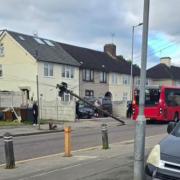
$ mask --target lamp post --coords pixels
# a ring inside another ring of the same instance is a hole
[[[131,60],[131,70],[130,74],[131,72],[130,76],[131,74],[130,81],[130,100],[133,100],[132,92],[133,94],[132,90],[133,92],[133,60],[134,46],[134,31],[136,27],[143,25],[143,23],[140,23],[134,26],[132,26],[132,45]]]
[[[149,19],[149,12],[150,0],[144,0],[144,4],[143,21],[143,30],[142,43],[141,62],[141,67],[140,86],[139,105],[139,112],[136,123],[135,135],[134,152],[134,180],[143,180],[145,179],[144,172],[144,163],[145,157],[144,159],[145,153],[145,138],[146,120],[144,115],[144,111],[145,91],[146,74],[147,54],[148,39]]]

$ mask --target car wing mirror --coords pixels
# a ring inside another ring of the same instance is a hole
[[[176,124],[175,122],[169,122],[168,126],[167,127],[167,133],[170,134],[173,130],[175,128]]]

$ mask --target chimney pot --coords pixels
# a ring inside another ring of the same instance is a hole
[[[163,57],[161,58],[160,59],[160,63],[163,64],[167,65],[169,68],[171,65],[171,58],[169,57]]]
[[[112,44],[105,44],[104,48],[104,52],[111,56],[111,57],[116,58],[116,44],[115,46],[112,42]]]

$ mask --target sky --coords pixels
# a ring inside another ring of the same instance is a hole
[[[117,48],[117,55],[123,55],[127,60],[131,60],[132,38],[132,27],[142,22],[143,20],[143,8],[144,0],[75,0],[0,0],[0,29],[6,29],[31,35],[38,32],[38,36],[66,43],[97,50],[102,51],[105,44],[110,43],[116,44]],[[148,51],[147,66],[152,67],[160,62],[160,57],[168,56],[172,58],[172,63],[175,65],[180,65],[180,40],[180,25],[179,21],[180,13],[180,0],[150,0],[149,29]],[[134,39],[134,63],[140,64],[141,56],[142,25],[135,28]]]

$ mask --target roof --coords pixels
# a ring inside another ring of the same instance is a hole
[[[123,74],[129,74],[130,76],[131,70],[131,63],[127,61],[122,58],[115,59],[110,56],[104,52],[94,50],[67,44],[61,43],[54,41],[46,39],[15,32],[7,30],[8,33],[25,49],[36,59],[40,61],[71,65],[76,66],[80,66],[80,68],[85,68],[102,71],[109,72],[115,72]],[[133,66],[133,75],[135,76],[139,76],[140,74],[140,68],[136,66]],[[43,42],[43,44],[36,41],[35,38],[36,38],[42,42]],[[54,46],[48,45],[50,44],[45,41],[50,41],[51,45],[53,43]]]
[[[45,41],[46,39],[41,38],[37,37],[43,42],[45,42],[42,44],[38,43],[34,38],[36,37],[28,35],[10,31],[6,31],[23,47],[26,50],[36,59],[40,61],[50,62],[55,63],[71,65],[75,66],[79,66],[80,64],[71,56],[60,46],[57,42],[49,40],[50,42],[54,44],[54,46],[52,46],[48,45]]]
[[[63,48],[73,57],[81,64],[80,68],[88,68],[102,71],[103,70],[107,72],[116,72],[124,74],[130,74],[131,70],[131,63],[130,63],[126,61],[122,58],[118,60],[113,58],[107,54],[103,52],[75,46],[62,43],[60,43]],[[140,74],[140,70],[138,67],[134,66],[133,69],[133,75],[138,75]]]
[[[170,67],[164,64],[161,63],[147,70],[147,76],[148,78],[157,79],[169,79],[180,80],[180,67],[174,66],[170,66]]]

